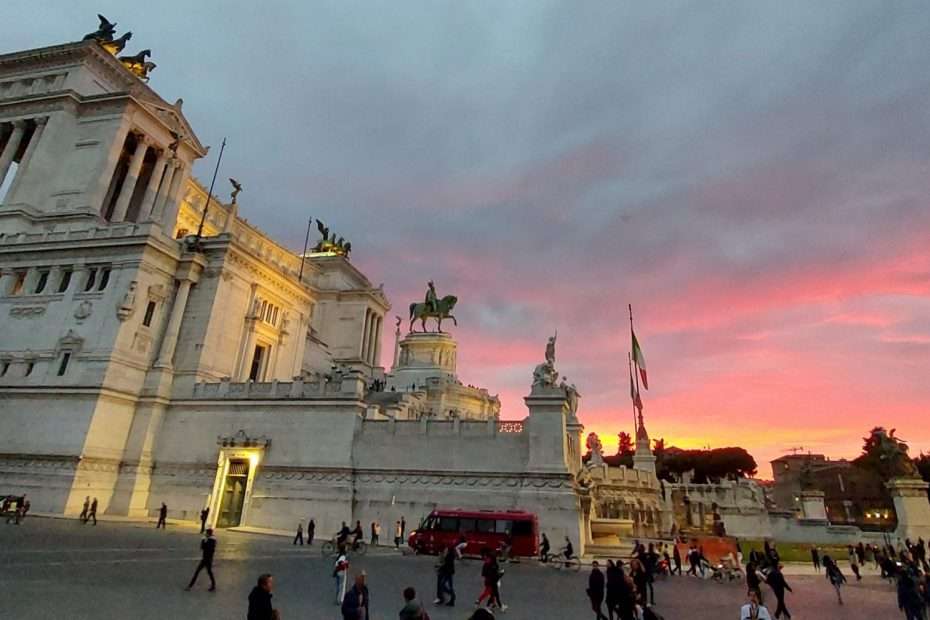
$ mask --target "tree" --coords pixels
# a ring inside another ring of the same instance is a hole
[[[883,427],[877,426],[872,429],[867,437],[863,438],[863,445],[862,454],[853,461],[853,465],[875,472],[884,480],[888,480],[898,477],[911,477],[919,475],[916,460],[909,457],[907,453],[908,448],[905,442],[894,436],[895,429],[888,431]]]
[[[632,455],[635,451],[631,434],[624,432],[620,432],[618,435],[618,450],[617,455],[620,456],[628,454]]]

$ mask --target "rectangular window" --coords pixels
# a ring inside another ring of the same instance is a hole
[[[40,271],[34,290],[34,294],[38,294],[42,293],[45,289],[48,283],[49,271]]]
[[[495,533],[495,521],[490,519],[478,519],[476,522],[476,531],[480,533]]]
[[[154,313],[156,309],[156,301],[149,301],[147,305],[143,320],[143,326],[150,327],[153,319]]]
[[[62,376],[66,373],[69,362],[70,361],[71,353],[70,351],[66,351],[62,353],[61,361],[58,370],[57,375]]]
[[[69,287],[73,272],[73,269],[67,268],[62,271],[57,291],[59,293],[64,293]]]
[[[91,291],[93,289],[97,274],[97,268],[88,268],[84,289],[85,292]]]
[[[266,347],[258,345],[255,348],[250,369],[249,380],[254,381],[260,381],[263,369],[263,364],[266,351]]]
[[[24,271],[15,273],[15,278],[9,292],[10,295],[18,295],[22,293],[26,278],[28,272]]]
[[[96,290],[101,291],[105,289],[108,283],[111,273],[111,269],[108,267],[100,270],[100,277],[99,284]]]
[[[439,518],[437,530],[447,532],[459,532],[459,518],[454,517],[443,516]]]

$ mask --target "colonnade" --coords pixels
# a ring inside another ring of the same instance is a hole
[[[12,196],[16,186],[22,177],[19,173],[27,165],[36,149],[48,120],[47,116],[26,119],[18,119],[8,123],[0,123],[0,135],[6,134],[6,129],[10,130],[9,136],[5,141],[0,152],[0,187],[4,184],[17,154],[21,149],[24,140],[28,140],[24,152],[20,159],[17,173],[9,187],[8,196]]]
[[[135,221],[149,221],[156,222],[167,228],[172,227],[178,210],[179,194],[190,175],[190,168],[168,148],[159,148],[149,136],[135,133],[135,146],[127,148],[127,140],[123,140],[121,155],[128,156],[129,160],[123,181],[115,198],[111,196],[102,207],[102,215],[112,222]],[[138,185],[143,178],[148,179],[137,211],[134,215],[134,220],[129,217],[133,196],[137,194]],[[156,159],[147,178],[142,174],[143,166],[150,150],[154,151]],[[108,171],[111,181],[118,171],[120,157],[116,157]]]
[[[383,317],[377,314],[372,309],[366,309],[366,312],[362,336],[362,341],[360,355],[363,361],[372,366],[377,366],[380,357],[381,347],[381,338],[383,323]]]

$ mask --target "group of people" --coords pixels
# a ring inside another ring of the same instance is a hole
[[[357,520],[354,528],[349,528],[346,522],[342,522],[340,529],[334,537],[341,553],[345,551],[350,542],[354,551],[357,547],[359,542],[364,540],[365,536],[361,522]],[[406,531],[406,519],[402,516],[395,524],[393,541],[395,548],[399,548],[404,539]],[[375,546],[380,545],[382,528],[379,522],[373,521],[370,525],[370,545]],[[311,517],[307,522],[306,537],[307,544],[312,546],[315,534],[316,523]],[[305,533],[303,522],[299,522],[292,545],[304,545]]]
[[[12,523],[19,525],[25,517],[29,510],[31,505],[25,494],[21,496],[5,496],[0,503],[0,514],[6,515],[6,524]]]
[[[619,620],[661,620],[660,616],[654,611],[655,599],[653,584],[659,556],[651,544],[648,549],[637,547],[626,571],[623,560],[607,560],[605,570],[601,572],[600,563],[596,561],[592,562],[592,569],[588,579],[587,594],[597,620],[611,620],[615,617]],[[605,603],[607,614],[603,611]]]

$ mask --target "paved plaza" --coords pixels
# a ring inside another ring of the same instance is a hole
[[[172,618],[222,619],[245,618],[247,594],[261,571],[276,575],[275,601],[284,618],[325,619],[340,617],[332,601],[331,561],[322,558],[318,547],[293,547],[287,539],[220,530],[216,569],[218,592],[209,594],[206,573],[192,593],[183,590],[198,560],[199,533],[187,526],[170,526],[166,532],[149,525],[101,521],[97,527],[63,519],[32,518],[20,526],[0,526],[0,572],[4,595],[0,618],[131,618],[141,620]],[[587,574],[564,572],[530,563],[508,566],[501,593],[509,606],[506,618],[552,619],[593,617],[584,597]],[[846,606],[837,607],[833,593],[823,578],[797,575],[787,577],[796,591],[788,600],[795,618],[840,618],[851,620],[897,616],[893,587],[871,575],[845,589]],[[353,561],[352,572],[362,568],[368,572],[375,620],[397,618],[403,586],[413,585],[427,602],[433,599],[435,557],[404,556],[387,547]],[[676,577],[656,584],[658,608],[667,620],[713,620],[738,617],[738,607],[743,595],[743,587]],[[458,608],[428,608],[432,619],[465,619],[479,588],[479,563],[468,559],[457,567]]]

